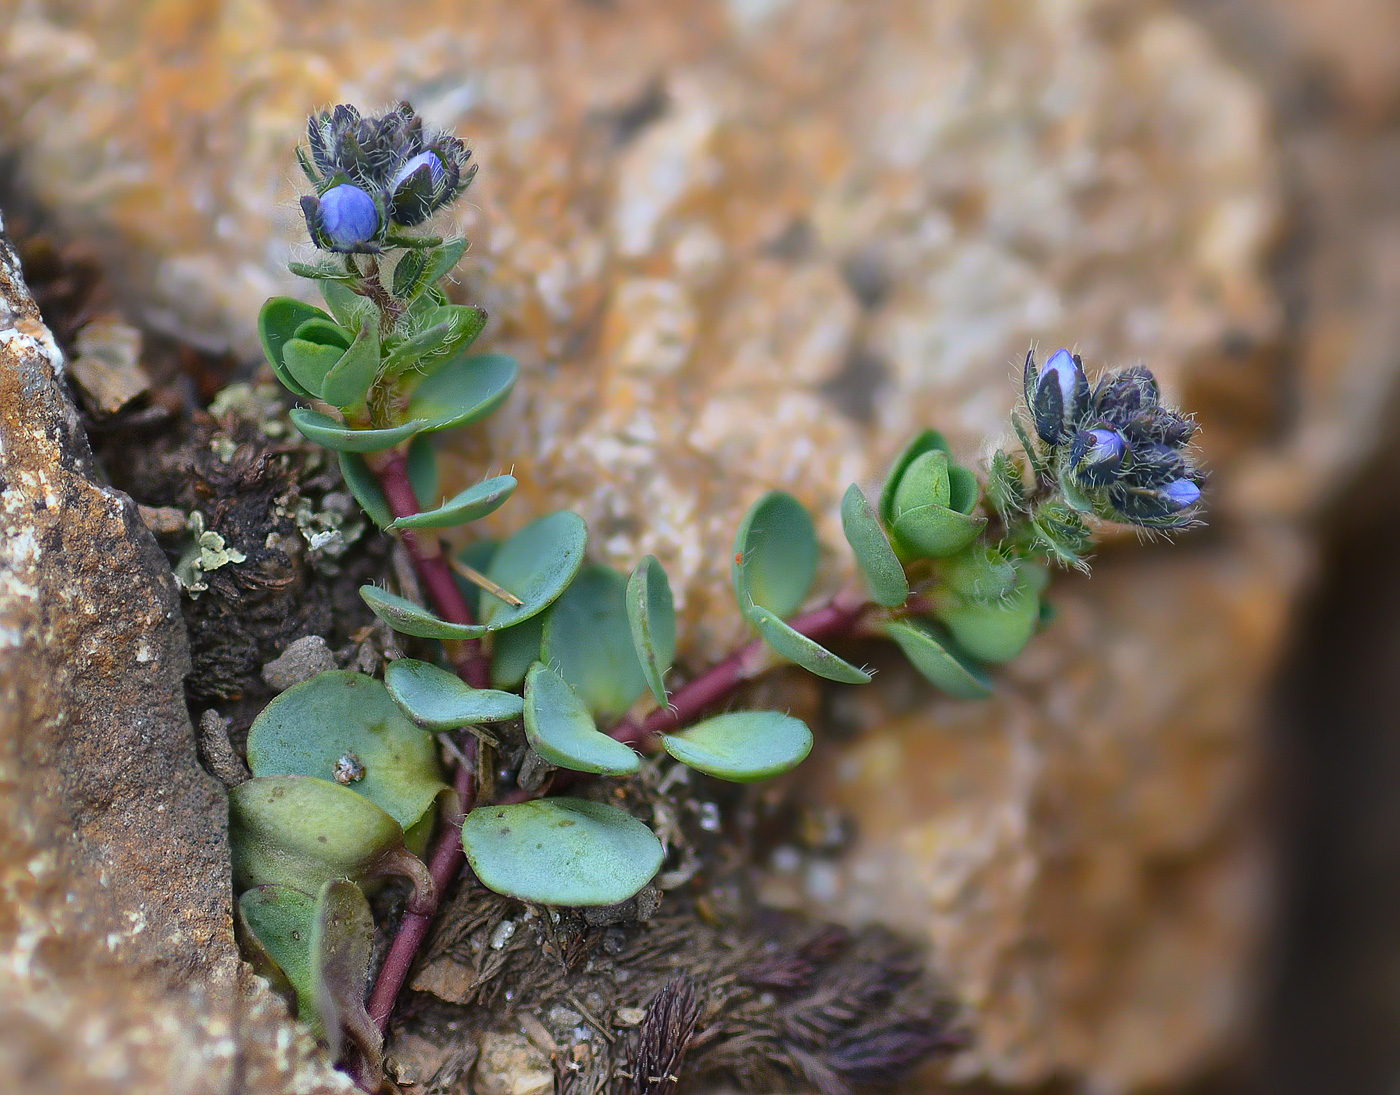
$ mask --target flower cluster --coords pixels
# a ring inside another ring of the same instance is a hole
[[[300,165],[317,192],[303,197],[300,202],[311,237],[318,248],[344,253],[372,253],[383,249],[392,227],[414,228],[465,192],[477,169],[469,163],[470,153],[456,136],[425,133],[422,120],[408,103],[403,103],[381,115],[364,117],[353,106],[341,105],[313,115],[308,122],[308,149],[297,149]]]
[[[1082,512],[1143,527],[1171,530],[1194,523],[1205,475],[1187,459],[1186,449],[1196,429],[1193,420],[1161,404],[1159,383],[1147,368],[1133,367],[1105,376],[1092,389],[1079,356],[1061,348],[1049,358],[1042,371],[1037,369],[1033,350],[1027,354],[1023,381],[1025,398],[1037,434],[1049,449],[1044,462],[1055,473],[1066,501]]]

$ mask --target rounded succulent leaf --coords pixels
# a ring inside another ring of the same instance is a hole
[[[810,753],[814,736],[802,721],[784,713],[768,711],[742,711],[713,717],[678,733],[662,735],[662,744],[671,756],[690,767],[717,778],[735,782],[753,782],[774,777],[796,766]]]
[[[449,362],[423,380],[410,396],[406,411],[408,417],[424,420],[424,431],[437,431],[471,423],[489,415],[504,401],[516,382],[519,370],[514,358],[504,354],[492,353],[460,358]]]
[[[385,528],[394,520],[390,507],[376,476],[360,454],[346,452],[337,453],[341,472],[346,485],[362,508],[378,527]],[[431,444],[425,436],[419,435],[410,444],[407,457],[409,479],[420,506],[432,506],[436,500],[437,469],[436,460]]]
[[[956,698],[979,699],[992,695],[992,688],[985,675],[958,651],[946,633],[925,621],[918,620],[889,621],[882,626],[886,634],[897,644],[916,670],[940,690]]]
[[[387,373],[394,376],[411,368],[423,376],[432,375],[454,361],[459,361],[484,328],[488,316],[480,307],[435,302],[429,309],[427,298],[420,298],[424,306],[414,316],[417,326],[413,334],[397,344],[386,354],[384,366]]]
[[[366,316],[354,340],[326,375],[321,387],[321,396],[327,402],[337,407],[348,408],[363,403],[370,388],[377,377],[381,366],[378,324],[374,316]]]
[[[265,884],[283,885],[315,893],[325,882],[335,878],[361,879],[372,875],[402,847],[403,831],[395,819],[367,798],[340,784],[307,776],[283,775],[252,778],[229,791],[230,840],[234,886],[237,891]]]
[[[480,519],[499,508],[515,490],[517,482],[513,476],[503,475],[492,478],[468,488],[436,508],[410,516],[396,519],[387,527],[396,529],[437,528],[453,527]]]
[[[954,596],[938,599],[935,614],[948,629],[960,648],[979,661],[998,664],[1012,660],[1021,652],[1036,632],[1039,621],[1039,585],[1031,575],[1024,571],[1017,586],[1009,595],[997,601],[985,602]]]
[[[621,716],[647,688],[647,682],[634,645],[628,615],[626,579],[612,569],[596,565],[584,566],[550,609],[544,625],[540,659],[553,667],[575,689],[594,716]]]
[[[249,767],[254,776],[299,775],[334,781],[340,772],[347,788],[371,800],[407,830],[426,813],[444,786],[433,739],[406,717],[384,684],[362,674],[344,671],[326,671],[279,694],[260,712],[249,730],[247,753]],[[358,778],[350,779],[346,772],[358,773]]]
[[[910,554],[922,557],[940,558],[955,554],[973,543],[985,524],[985,518],[971,515],[978,501],[978,483],[971,471],[949,462],[946,452],[934,450],[916,457],[905,470],[894,496],[892,530],[895,540]]]
[[[376,935],[372,911],[360,888],[347,880],[338,879],[327,882],[318,895],[310,942],[315,1004],[333,1058],[343,1057],[343,1041],[350,1038],[374,1074],[381,1070],[383,1037],[366,1011],[365,1000]]]
[[[315,393],[301,386],[286,368],[283,357],[283,350],[287,342],[293,339],[298,328],[307,321],[314,318],[330,322],[331,317],[321,310],[294,298],[276,297],[266,301],[260,312],[258,322],[259,338],[268,361],[279,381],[295,394],[307,398],[315,398]]]
[[[311,929],[316,916],[316,898],[297,889],[275,885],[262,885],[243,891],[236,904],[236,916],[242,950],[257,972],[273,981],[276,988],[290,992],[297,1016],[318,1034],[323,1033],[315,1004],[315,988],[311,957]]]
[[[872,597],[879,605],[893,608],[903,604],[909,595],[909,585],[904,569],[872,507],[858,486],[852,483],[843,497],[841,513],[843,532],[870,589]]]
[[[501,689],[516,689],[523,683],[529,669],[540,657],[545,616],[541,613],[517,625],[492,633],[492,660],[490,672],[490,681],[493,687]]]
[[[337,346],[329,346],[294,337],[284,345],[282,351],[285,368],[302,388],[320,397],[325,377],[346,351]]]
[[[676,646],[676,620],[673,596],[665,571],[653,555],[647,555],[635,568],[628,580],[626,594],[628,619],[635,651],[647,683],[658,703],[664,704],[668,701],[663,678],[674,660]]]
[[[454,674],[429,663],[412,659],[392,661],[385,670],[385,687],[395,703],[419,726],[432,730],[449,729],[481,723],[506,721],[522,715],[523,702],[519,696],[501,691],[473,688]]]
[[[498,893],[548,905],[573,907],[614,905],[631,898],[651,880],[665,856],[661,843],[646,825],[615,807],[593,801],[555,797],[517,804],[481,807],[468,814],[462,828],[463,845],[470,865],[482,883]]]
[[[797,610],[809,595],[815,578],[819,551],[814,525],[805,507],[792,495],[781,491],[773,491],[760,498],[748,511],[736,535],[732,576],[741,611],[748,615],[752,606],[764,608],[779,617],[789,616]]]
[[[354,335],[322,314],[310,318],[301,323],[296,329],[294,337],[299,339],[329,347],[337,347],[343,351],[349,348]]]
[[[871,681],[870,674],[850,664],[795,629],[766,609],[756,607],[750,613],[750,619],[765,642],[780,654],[812,673],[827,679],[848,684],[862,684]]]
[[[609,775],[629,774],[638,770],[640,758],[631,748],[598,731],[592,717],[580,696],[561,676],[538,661],[530,669],[525,679],[524,722],[527,740],[534,751],[551,764],[577,771]]]
[[[385,450],[419,433],[425,424],[419,420],[409,421],[397,426],[379,429],[357,429],[347,426],[326,414],[305,408],[294,408],[288,413],[293,425],[311,441],[338,452],[366,453]]]
[[[337,322],[344,328],[351,331],[358,331],[364,318],[375,310],[374,305],[364,297],[357,294],[345,283],[337,280],[322,280],[319,284],[319,288],[329,310]]]
[[[487,577],[525,602],[517,606],[494,597],[483,597],[481,604],[481,619],[489,630],[511,627],[542,612],[564,591],[582,566],[587,537],[587,527],[582,517],[567,511],[561,511],[537,519],[519,530],[499,545],[487,571]]]
[[[895,493],[911,463],[925,453],[935,451],[948,452],[948,445],[943,435],[936,430],[926,430],[913,439],[896,458],[882,488],[877,507],[881,521],[888,527],[894,520],[894,501]]]
[[[397,632],[417,637],[444,640],[460,640],[478,638],[488,632],[487,626],[478,624],[460,624],[444,620],[409,599],[390,593],[372,585],[363,585],[359,591],[361,597],[375,614]]]

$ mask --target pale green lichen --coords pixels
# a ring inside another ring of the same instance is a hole
[[[209,587],[205,575],[226,565],[245,562],[247,557],[243,552],[229,545],[219,533],[205,528],[205,520],[201,512],[191,511],[187,526],[193,538],[192,542],[185,550],[175,568],[175,577],[182,590],[192,598],[196,598]]]

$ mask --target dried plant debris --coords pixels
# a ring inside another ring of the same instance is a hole
[[[673,895],[651,919],[593,928],[580,914],[531,906],[468,886],[448,908],[438,935],[410,985],[414,991],[388,1051],[403,1060],[429,1043],[438,1054],[473,1030],[544,1030],[531,1041],[553,1059],[556,1095],[663,1095],[689,1089],[702,1078],[723,1078],[748,1092],[818,1091],[825,1095],[843,1095],[900,1081],[917,1067],[960,1043],[953,1006],[918,949],[879,928],[854,931],[774,911],[744,918],[737,894]],[[429,1087],[441,1095],[471,1090],[466,1085]],[[474,1082],[491,1088],[500,1079],[479,1075]]]

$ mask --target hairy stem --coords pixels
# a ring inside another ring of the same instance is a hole
[[[610,731],[611,737],[648,752],[660,734],[683,727],[711,707],[727,698],[742,683],[756,676],[770,665],[768,649],[763,640],[754,640],[684,685],[671,695],[668,706],[656,708],[641,722],[626,718]],[[787,623],[801,634],[820,642],[852,633],[870,605],[859,598],[843,592],[818,609],[789,619]]]

